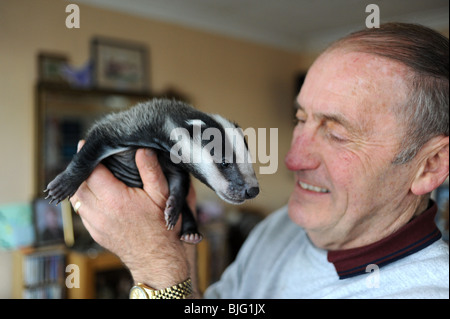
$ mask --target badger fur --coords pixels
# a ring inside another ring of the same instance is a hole
[[[85,144],[73,158],[65,170],[49,183],[46,190],[51,200],[58,203],[67,197],[71,197],[88,177],[97,165],[101,162],[120,180],[130,187],[144,187],[135,162],[135,154],[138,148],[152,148],[156,150],[160,165],[169,185],[169,195],[165,209],[166,226],[170,229],[174,227],[181,212],[182,218],[181,240],[194,244],[202,239],[193,215],[186,202],[186,198],[190,183],[190,173],[217,193],[219,197],[228,202],[238,204],[259,194],[259,186],[251,163],[248,158],[244,159],[242,152],[236,152],[236,146],[243,146],[247,154],[248,150],[243,134],[230,136],[228,129],[240,129],[237,125],[218,115],[204,113],[180,101],[164,99],[155,99],[145,103],[141,103],[128,110],[108,115],[99,121],[88,131]],[[201,132],[214,127],[220,134],[222,149],[218,153],[216,149],[204,148],[211,140],[200,139],[194,135],[196,127]],[[190,132],[183,142],[178,143],[172,133],[181,128],[180,134]],[[202,161],[193,161],[186,158],[186,154],[190,154],[200,152]],[[227,146],[233,150],[231,153],[226,151]],[[178,148],[174,151],[176,142]]]

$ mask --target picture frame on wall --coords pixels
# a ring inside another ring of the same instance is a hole
[[[65,84],[67,82],[63,74],[63,69],[68,63],[68,57],[62,54],[52,53],[46,53],[42,52],[38,54],[38,76],[39,82],[61,84]]]
[[[148,62],[148,50],[145,45],[113,39],[101,37],[95,37],[91,43],[91,57],[94,64],[93,77],[93,83],[96,88],[107,89],[122,91],[145,92],[149,91],[148,84],[147,64]]]
[[[50,204],[48,200],[41,198],[36,198],[33,202],[33,206],[34,224],[36,236],[36,246],[40,246],[58,244],[64,243],[64,234],[62,205],[58,205],[58,206]]]
[[[59,245],[64,244],[69,247],[74,245],[74,232],[72,216],[73,215],[71,205],[68,199],[63,200],[59,205],[51,204],[49,200],[41,197],[37,197],[32,202],[32,209],[34,233],[34,246],[39,247],[53,245]]]

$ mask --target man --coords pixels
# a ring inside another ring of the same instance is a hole
[[[351,35],[335,43],[318,58],[310,69],[296,102],[298,123],[294,130],[291,148],[285,159],[286,166],[295,173],[295,184],[288,205],[270,216],[254,230],[242,248],[236,260],[225,272],[221,280],[206,291],[206,298],[449,298],[449,261],[448,246],[442,241],[433,220],[437,206],[429,199],[430,193],[445,181],[449,171],[448,39],[424,27],[405,24],[387,24],[378,29],[365,30]],[[141,282],[154,289],[163,289],[185,281],[190,276],[195,284],[195,255],[193,247],[187,247],[178,240],[176,232],[165,231],[163,213],[167,193],[167,184],[152,150],[139,150],[135,159],[145,186],[144,190],[128,188],[114,178],[105,167],[99,166],[71,199],[94,239],[118,255],[129,268],[136,282]],[[193,207],[195,196],[192,188],[187,200]]]

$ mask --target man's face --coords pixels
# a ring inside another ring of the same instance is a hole
[[[381,232],[397,218],[393,211],[400,209],[405,209],[404,204],[412,177],[407,165],[394,165],[392,162],[400,148],[405,129],[396,119],[392,111],[394,106],[405,102],[407,89],[403,79],[406,71],[402,65],[388,60],[364,53],[344,53],[336,50],[321,56],[311,68],[297,100],[298,108],[296,115],[298,123],[294,130],[291,148],[285,159],[286,166],[295,173],[295,186],[289,201],[289,215],[294,222],[305,228],[313,242],[325,248],[337,248],[352,247],[367,231]]]

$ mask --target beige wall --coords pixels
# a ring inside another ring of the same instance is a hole
[[[181,27],[81,5],[81,29],[66,29],[65,24],[67,2],[56,0],[1,0],[0,5],[0,141],[1,148],[0,164],[0,203],[31,200],[33,196],[35,152],[34,143],[35,122],[34,117],[34,86],[36,82],[36,56],[39,51],[59,52],[67,55],[73,64],[80,66],[89,59],[89,41],[95,34],[138,41],[147,45],[151,53],[149,67],[152,89],[158,92],[172,86],[187,94],[198,108],[210,112],[218,112],[240,123],[242,127],[266,128],[275,127],[279,129],[279,167],[277,175],[261,175],[262,194],[250,203],[268,212],[280,206],[286,201],[291,186],[289,173],[284,169],[283,157],[289,147],[291,123],[290,119],[293,96],[293,81],[295,73],[302,67],[300,55],[263,46]],[[200,189],[200,195],[211,196],[208,192]]]

